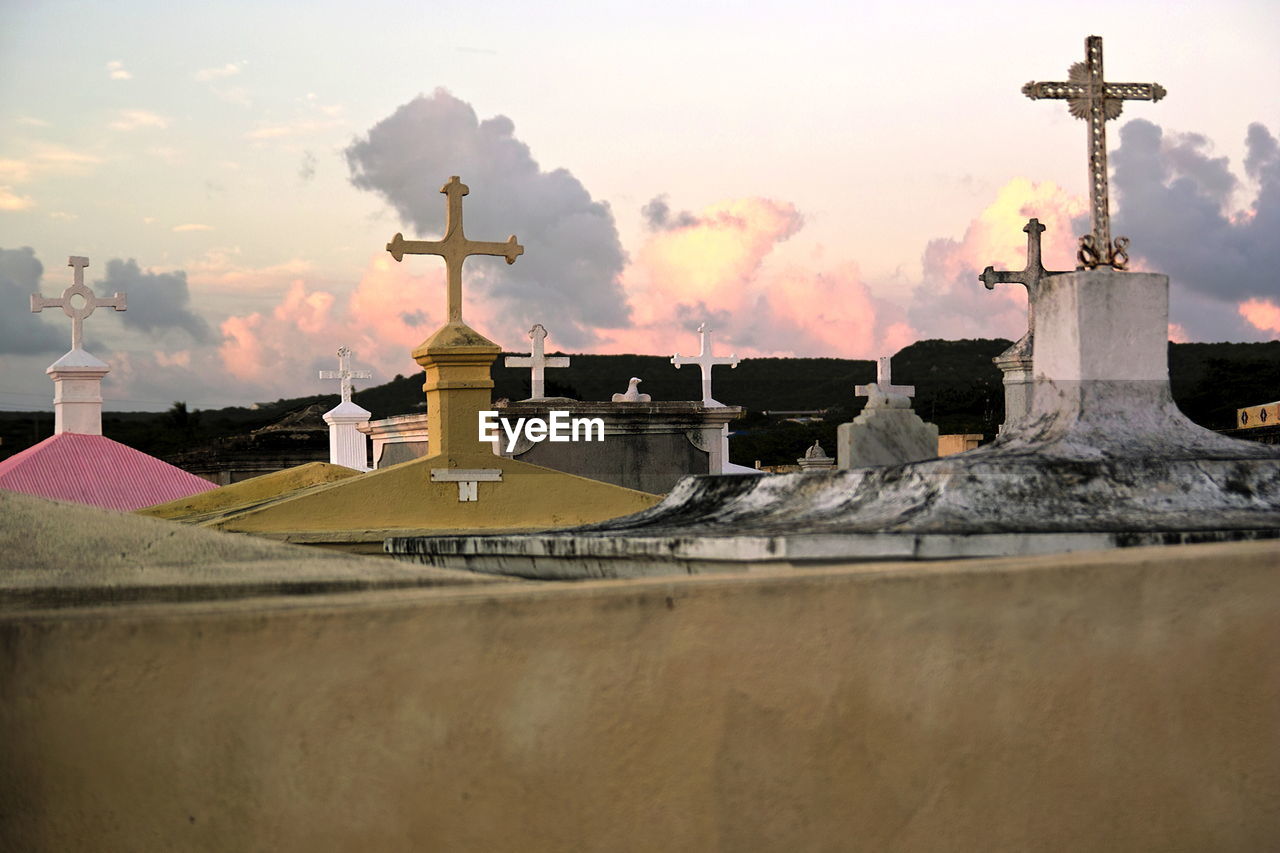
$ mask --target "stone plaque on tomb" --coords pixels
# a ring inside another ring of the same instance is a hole
[[[935,425],[924,422],[910,407],[910,398],[915,392],[914,386],[896,386],[892,384],[890,358],[884,357],[878,360],[877,381],[869,385],[856,386],[855,394],[868,397],[866,407],[851,423],[841,424],[837,431],[837,462],[840,469],[900,464],[937,457],[938,431]]]

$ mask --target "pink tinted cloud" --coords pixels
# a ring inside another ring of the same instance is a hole
[[[1249,324],[1261,331],[1270,333],[1276,337],[1280,337],[1280,306],[1268,299],[1258,298],[1251,298],[1242,302],[1238,306],[1238,312]]]

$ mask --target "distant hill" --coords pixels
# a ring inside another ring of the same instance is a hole
[[[749,416],[733,425],[732,460],[740,464],[789,464],[816,439],[834,456],[835,427],[861,411],[863,400],[853,398],[853,385],[875,381],[874,361],[828,358],[745,358],[736,369],[715,368],[716,399],[747,408]],[[915,411],[937,425],[942,433],[994,433],[1003,419],[1002,376],[990,360],[1010,344],[1006,339],[931,340],[914,343],[894,356],[894,383],[916,386]],[[1233,427],[1236,407],[1280,400],[1280,341],[1264,343],[1170,344],[1171,389],[1178,406],[1193,420],[1214,430]],[[295,410],[314,403],[337,404],[337,395],[315,395],[244,407],[188,412],[184,404],[164,413],[104,413],[104,432],[110,437],[148,453],[164,456],[191,444],[264,426]],[[625,389],[630,376],[642,378],[641,390],[660,400],[691,400],[700,398],[700,375],[696,367],[673,368],[667,357],[632,355],[573,355],[571,368],[547,371],[547,393],[587,400],[606,400]],[[376,418],[423,411],[422,373],[356,392],[353,398]],[[17,452],[52,434],[51,412],[0,412],[0,459]],[[494,398],[522,399],[529,395],[529,370],[503,367],[500,357],[493,370]],[[799,424],[761,414],[779,411],[823,410],[822,422]]]

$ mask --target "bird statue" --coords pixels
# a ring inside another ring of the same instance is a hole
[[[651,395],[639,392],[638,386],[642,379],[633,376],[629,381],[628,390],[624,393],[616,393],[612,395],[612,402],[651,402]]]

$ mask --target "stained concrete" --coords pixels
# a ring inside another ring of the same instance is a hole
[[[26,851],[403,850],[976,851],[1260,851],[1280,838],[1280,576],[1276,548],[1256,542],[929,565],[891,565],[745,576],[367,592],[358,594],[0,614],[0,848]]]
[[[0,611],[37,607],[63,607],[135,601],[200,601],[278,594],[328,593],[370,588],[473,583],[477,576],[469,573],[397,565],[386,559],[359,557],[189,527],[173,522],[0,491]]]

